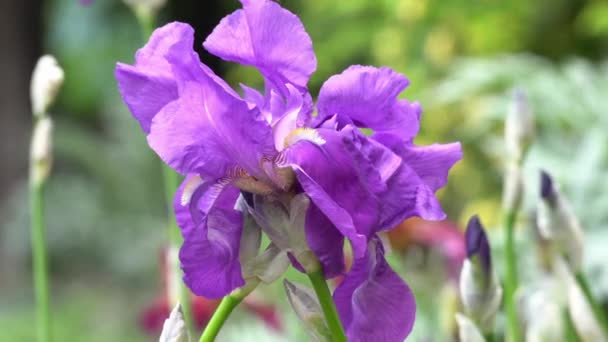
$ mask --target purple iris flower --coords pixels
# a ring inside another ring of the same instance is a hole
[[[377,336],[376,340],[401,341],[409,334],[414,322],[415,304],[411,291],[384,259],[384,250],[376,233],[394,227],[406,218],[416,216],[436,220],[446,217],[433,193],[446,184],[448,171],[462,156],[459,143],[416,147],[412,142],[419,129],[420,105],[397,98],[410,82],[403,76],[386,67],[353,66],[326,81],[321,89],[316,106],[318,115],[313,116],[313,100],[307,89],[307,83],[317,64],[311,40],[298,17],[269,0],[242,0],[243,7],[223,19],[203,44],[207,51],[225,60],[256,67],[265,79],[264,93],[242,85],[242,97],[203,63],[193,49],[193,29],[185,23],[170,23],[156,30],[146,45],[137,52],[134,65],[117,64],[116,75],[121,95],[146,135],[150,146],[164,162],[186,177],[176,196],[175,212],[185,240],[180,255],[185,281],[195,294],[213,298],[221,297],[244,285],[239,254],[244,218],[235,206],[240,195],[281,196],[305,192],[312,202],[306,213],[306,241],[321,262],[325,276],[329,278],[345,273],[343,247],[345,238],[350,240],[355,263],[333,295],[350,341],[368,341],[370,336]],[[368,128],[374,132],[370,137],[362,134],[359,128]]]

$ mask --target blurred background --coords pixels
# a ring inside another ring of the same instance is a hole
[[[504,146],[502,139],[503,121],[516,88],[525,93],[536,118],[537,136],[524,163],[526,188],[525,209],[518,226],[523,263],[535,264],[528,218],[536,205],[539,168],[548,169],[558,180],[582,222],[587,235],[585,267],[590,270],[595,290],[608,296],[608,269],[601,267],[608,257],[608,181],[608,2],[601,0],[332,0],[283,0],[280,4],[300,16],[313,41],[319,65],[309,88],[314,97],[325,79],[352,64],[387,65],[407,75],[412,84],[402,96],[420,101],[423,107],[422,128],[417,144],[463,142],[465,159],[453,169],[448,186],[439,193],[450,220],[436,224],[411,219],[391,234],[391,261],[416,292],[419,309],[412,341],[447,341],[453,334],[453,312],[457,307],[455,283],[463,253],[461,228],[471,214],[478,213],[489,228],[495,255],[500,266],[502,236],[499,230]],[[161,171],[157,157],[147,147],[144,136],[119,97],[113,72],[117,61],[131,63],[144,38],[130,9],[121,0],[100,0],[85,6],[77,0],[3,0],[0,4],[1,55],[0,62],[0,341],[34,341],[27,193],[27,164],[31,124],[29,83],[34,63],[41,54],[53,53],[65,70],[66,80],[57,104],[50,110],[55,122],[54,170],[45,197],[52,283],[53,326],[57,341],[156,341],[168,308],[163,293],[163,256],[167,230]],[[295,317],[282,299],[281,286],[262,289],[231,321],[223,335],[225,340],[307,340]],[[261,78],[254,70],[218,60],[202,49],[201,43],[221,18],[240,6],[237,0],[208,1],[170,0],[159,15],[159,25],[177,20],[196,27],[196,48],[204,62],[233,85],[262,86]],[[216,303],[200,298],[196,300],[197,319],[203,324]],[[523,279],[534,279],[535,267],[525,267]]]

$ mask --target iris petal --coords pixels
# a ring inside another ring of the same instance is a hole
[[[321,122],[336,114],[343,119],[347,119],[358,127],[369,128],[379,132],[394,132],[406,140],[412,140],[418,132],[421,109],[417,103],[410,103],[405,100],[398,100],[398,95],[408,86],[409,82],[404,76],[386,67],[379,68],[355,65],[350,67],[340,74],[330,77],[323,85],[320,91],[317,106],[319,114],[316,122]]]
[[[414,295],[409,288],[403,281],[390,267],[384,257],[384,249],[379,239],[375,236],[370,243],[370,247],[363,258],[355,260],[353,267],[340,285],[335,291],[334,299],[349,341],[354,342],[374,341],[401,342],[408,336],[414,325],[416,307]]]
[[[188,176],[176,194],[174,204],[176,219],[184,237],[184,242],[180,252],[181,266],[184,272],[184,281],[194,294],[200,295],[209,298],[220,298],[237,288],[244,285],[239,257],[240,243],[243,225],[242,213],[234,208],[239,195],[239,190],[231,185],[218,186],[214,183],[205,183],[196,190],[188,204],[182,205],[182,194],[192,175]]]
[[[256,1],[243,1],[244,8],[236,11],[223,19],[205,41],[204,46],[209,52],[226,60],[257,67],[272,87],[285,97],[289,94],[285,84],[291,84],[302,91],[306,90],[306,85],[317,64],[313,49],[312,42],[299,18],[273,1],[260,0]]]

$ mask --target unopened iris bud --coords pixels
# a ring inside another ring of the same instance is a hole
[[[456,313],[456,321],[458,325],[459,335],[459,342],[484,342],[486,341],[482,334],[474,323],[466,316],[458,313]]]
[[[539,230],[543,237],[552,241],[557,253],[563,256],[571,268],[575,273],[579,271],[582,263],[583,243],[583,231],[568,201],[559,191],[548,173],[541,171],[541,188],[540,194],[541,200],[539,205],[537,221]]]
[[[474,321],[482,332],[490,331],[493,327],[494,318],[500,305],[502,294],[502,289],[499,284],[496,274],[493,269],[492,264],[490,246],[484,229],[477,216],[473,216],[468,223],[465,239],[467,254],[467,258],[464,262],[460,278],[460,290],[465,314]]]
[[[532,114],[526,97],[524,93],[520,91],[516,91],[510,108],[505,121],[505,139],[507,155],[513,160],[517,162],[520,162],[532,141],[534,134],[534,123]]]
[[[284,285],[289,303],[298,317],[304,324],[306,331],[314,341],[322,342],[325,341],[331,341],[331,334],[325,321],[321,306],[313,290],[303,285],[291,283],[285,278]]]
[[[52,120],[48,117],[44,117],[35,123],[34,129],[31,142],[30,159],[30,179],[33,185],[40,185],[48,178],[52,165],[52,131],[53,127]]]
[[[189,342],[190,339],[180,306],[179,302],[171,312],[169,317],[165,320],[159,342]]]
[[[64,80],[64,71],[59,65],[54,57],[50,55],[43,55],[38,61],[33,72],[30,87],[30,94],[32,106],[32,111],[35,117],[39,118],[46,114],[49,108],[54,102]]]
[[[138,15],[142,15],[146,17],[154,16],[162,7],[164,7],[167,1],[165,0],[123,0],[125,4],[132,8],[134,12]]]
[[[513,161],[509,161],[505,169],[503,193],[503,209],[507,212],[513,212],[519,209],[522,200],[524,189],[523,177],[521,167],[519,164]]]

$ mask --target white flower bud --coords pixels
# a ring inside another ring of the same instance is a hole
[[[531,112],[525,95],[519,91],[515,91],[514,98],[505,121],[505,139],[507,155],[513,160],[517,162],[520,162],[534,136],[534,125],[533,116]]]
[[[542,171],[541,178],[541,200],[539,205],[537,221],[540,234],[545,238],[551,240],[554,244],[557,254],[564,256],[574,273],[581,269],[584,240],[583,231],[576,216],[567,200],[554,185],[550,176],[546,173]]]
[[[159,342],[189,342],[190,339],[181,309],[181,305],[178,303],[175,307],[170,314],[169,318],[166,319],[163,325],[163,329],[160,337]]]
[[[48,117],[44,117],[36,122],[34,128],[31,142],[30,157],[30,175],[32,184],[37,185],[41,184],[48,178],[52,165],[52,135],[53,125],[52,120]]]
[[[64,71],[59,65],[54,57],[50,55],[43,55],[38,61],[33,72],[30,87],[30,91],[32,110],[35,117],[39,118],[45,114],[54,101],[64,81]]]
[[[524,187],[522,171],[520,165],[513,161],[509,161],[505,169],[503,193],[503,209],[507,212],[512,212],[516,210],[520,207],[523,195]]]
[[[473,321],[472,321],[467,317],[461,314],[456,313],[456,321],[458,325],[459,331],[459,342],[485,342],[485,339]]]
[[[483,270],[478,270],[469,259],[465,259],[462,269],[460,279],[460,287],[461,297],[466,314],[478,324],[479,328],[486,330],[492,330],[494,320],[500,306],[502,297],[502,288],[499,284],[495,273],[490,275],[490,283],[484,285],[487,275],[482,274]]]
[[[155,15],[161,8],[165,6],[167,0],[123,0],[125,4],[132,8],[134,12],[139,15],[143,15],[148,16]]]

